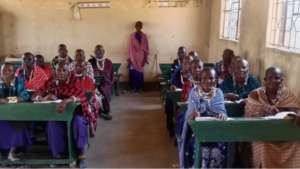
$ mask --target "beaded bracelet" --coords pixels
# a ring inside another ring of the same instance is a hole
[[[17,103],[18,102],[18,98],[16,97],[7,97],[8,101],[8,103]]]

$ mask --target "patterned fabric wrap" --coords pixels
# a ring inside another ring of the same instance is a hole
[[[94,79],[94,71],[92,66],[90,62],[86,62],[85,69],[85,74],[91,78]],[[69,64],[69,71],[74,73],[75,65],[77,63],[73,62]]]
[[[53,74],[53,72],[51,66],[50,66],[46,64],[44,65],[44,69],[43,69],[46,74],[48,78],[52,78]]]
[[[79,81],[75,75],[71,75],[71,77],[69,83],[62,85],[56,85],[55,81],[56,80],[52,78],[46,81],[44,85],[40,90],[41,91],[48,92],[54,95],[59,99],[64,99],[69,98],[72,96],[74,96],[80,98],[82,110],[83,114],[82,115],[86,117],[89,121],[89,123],[95,123],[96,121],[96,119],[94,115],[89,109],[87,98],[85,95],[84,91]]]
[[[54,72],[56,69],[56,64],[60,61],[59,56],[55,56],[57,57],[54,57],[51,63],[51,67]],[[74,61],[68,56],[67,55],[68,60],[67,58],[68,62],[68,64],[72,63]]]
[[[47,74],[44,71],[44,70],[37,66],[34,66],[34,70],[32,79],[29,80],[29,82],[26,78],[25,72],[23,68],[24,67],[21,67],[16,71],[15,76],[20,78],[25,84],[26,89],[29,90],[33,90],[37,91],[38,90],[43,86],[45,82],[48,78]]]
[[[231,66],[230,64],[226,66],[224,63],[223,59],[222,61],[217,62],[215,65],[214,69],[215,69],[218,76],[223,76],[224,74],[226,78],[227,77],[231,75]]]
[[[253,155],[252,164],[251,168],[300,168],[300,142],[252,142],[252,151]],[[252,92],[256,92],[258,96],[258,100],[253,99],[250,93],[245,109],[245,117],[260,117],[259,113],[263,108],[265,104],[271,106],[266,95],[261,88],[260,88]],[[289,90],[287,88],[283,88],[281,94],[278,99],[277,103],[272,107],[280,107],[291,108],[295,109],[299,111],[300,109],[300,105],[297,99],[293,93]]]

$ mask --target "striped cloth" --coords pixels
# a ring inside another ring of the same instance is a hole
[[[253,155],[252,164],[251,168],[300,168],[300,142],[252,142],[252,151]],[[259,88],[249,95],[248,101],[245,110],[245,117],[260,117],[264,116],[260,114],[261,111],[264,106],[262,105],[267,105],[271,106],[268,101],[268,99],[266,95],[261,88]],[[292,108],[300,111],[300,105],[292,92],[286,88],[282,88],[282,93],[279,97],[277,103],[272,106],[279,107],[283,107]],[[256,92],[258,96],[257,100],[253,98],[253,93]]]

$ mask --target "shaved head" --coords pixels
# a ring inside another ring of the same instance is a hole
[[[241,64],[246,66],[247,68],[248,66],[248,61],[244,59],[238,59],[237,61],[236,59],[235,65],[238,66],[236,65],[241,65]]]
[[[282,75],[282,70],[280,68],[276,67],[271,67],[267,69],[265,73],[265,77],[268,77],[268,75],[274,72],[282,76],[283,74]]]
[[[15,71],[15,67],[14,64],[13,64],[10,62],[6,62],[1,66],[1,69],[2,71],[5,66],[12,66]]]
[[[197,52],[193,51],[191,51],[188,55],[192,56],[195,60],[198,56]]]

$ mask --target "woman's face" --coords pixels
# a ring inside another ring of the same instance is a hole
[[[278,90],[278,89],[282,83],[283,80],[281,71],[279,71],[274,69],[269,71],[266,74],[265,80],[264,78],[266,84],[266,88],[269,89]]]
[[[75,73],[76,74],[83,74],[84,72],[85,66],[85,62],[81,61],[77,61],[75,64],[75,71],[74,69]]]
[[[138,32],[140,32],[142,30],[143,26],[143,24],[139,22],[137,23],[136,23],[135,27]]]
[[[56,68],[56,72],[57,80],[62,81],[66,81],[68,77],[69,73],[68,65],[63,63],[59,63],[57,67]]]
[[[192,58],[188,57],[189,58],[184,58],[182,65],[182,71],[185,72],[189,72],[191,66],[191,62]]]
[[[75,61],[81,61],[79,62],[85,61],[85,59],[84,52],[82,51],[77,51],[76,50],[75,55],[74,57]]]
[[[200,62],[193,62],[191,66],[191,71],[193,78],[194,79],[198,81],[200,78],[200,74],[203,69],[203,63],[199,61]]]
[[[13,79],[14,75],[14,68],[13,66],[8,64],[4,64],[2,67],[1,72],[1,77],[6,81]]]
[[[34,65],[34,56],[33,56],[30,54],[24,54],[22,57],[22,63],[23,67],[33,67]]]
[[[215,74],[213,70],[202,70],[201,75],[201,80],[200,82],[202,87],[205,92],[209,92],[214,88],[216,83]]]
[[[246,77],[248,73],[249,69],[248,68],[248,63],[244,60],[238,60],[235,62],[234,71],[235,69],[234,73],[236,77]]]
[[[59,45],[58,52],[60,57],[65,58],[67,57],[68,51],[66,47],[67,46],[62,46],[64,45],[60,46]]]

